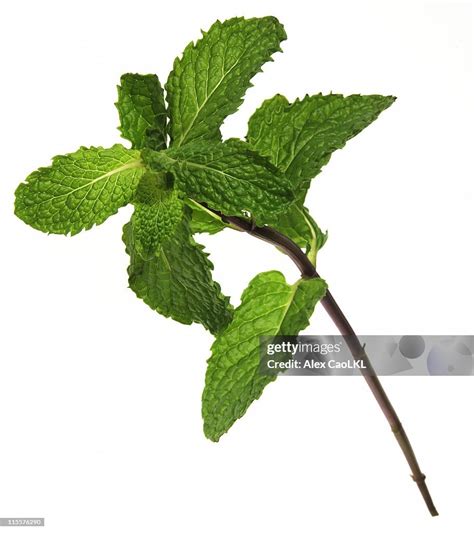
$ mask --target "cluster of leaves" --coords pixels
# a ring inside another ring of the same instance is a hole
[[[317,175],[333,153],[373,121],[395,99],[377,95],[344,97],[337,94],[307,96],[292,103],[280,94],[264,102],[250,119],[246,141],[235,139],[222,141],[220,128],[225,118],[237,110],[253,77],[279,48],[286,35],[282,25],[273,17],[249,19],[237,18],[215,23],[196,43],[191,43],[175,61],[164,91],[156,75],[125,74],[117,91],[121,135],[131,143],[131,149],[118,144],[108,148],[82,147],[74,153],[54,158],[51,166],[34,171],[16,190],[15,212],[24,222],[43,232],[72,235],[101,223],[130,202],[135,207],[130,222],[124,226],[123,239],[130,258],[129,283],[132,290],[154,310],[183,323],[199,322],[216,336],[209,362],[203,399],[204,430],[207,437],[217,441],[246,410],[273,378],[259,374],[259,337],[263,335],[294,335],[307,326],[316,303],[325,295],[326,283],[321,279],[300,280],[291,286],[278,271],[258,273],[243,294],[240,306],[234,310],[212,277],[212,265],[193,235],[200,232],[216,233],[227,227],[215,212],[249,218],[259,225],[272,225],[304,248],[313,263],[326,238],[303,204],[312,178]]]

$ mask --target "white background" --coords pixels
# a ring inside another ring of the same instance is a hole
[[[279,91],[291,99],[309,93],[323,92],[395,94],[399,100],[373,124],[334,156],[313,185],[307,202],[330,237],[319,259],[319,268],[356,330],[362,333],[473,334],[473,199],[472,131],[473,117],[472,15],[468,2],[237,1],[97,1],[63,2],[47,0],[4,2],[1,8],[1,135],[0,228],[2,242],[0,368],[0,517],[45,516],[48,532],[216,532],[269,531],[472,532],[473,378],[387,378],[383,380],[411,439],[441,515],[430,519],[391,432],[362,380],[354,378],[283,378],[271,386],[217,445],[206,440],[201,431],[200,399],[211,338],[200,326],[183,326],[154,314],[127,287],[127,260],[121,241],[121,227],[131,214],[128,207],[99,227],[72,238],[39,234],[15,218],[12,212],[14,187],[33,169],[49,164],[50,156],[75,150],[80,145],[110,145],[118,141],[115,86],[123,72],[156,72],[164,82],[174,57],[218,17],[277,15],[289,33],[283,52],[259,74],[240,111],[225,122],[224,135],[245,135],[247,119],[261,101]],[[259,271],[279,268],[293,281],[298,272],[284,256],[263,243],[230,231],[203,239],[215,264],[215,276],[236,305],[247,282]],[[321,309],[314,315],[308,333],[336,332]]]

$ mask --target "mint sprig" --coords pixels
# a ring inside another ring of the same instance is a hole
[[[355,359],[363,360],[368,370],[362,372],[391,426],[432,515],[437,514],[412,449],[396,413],[383,390],[356,335],[315,268],[317,254],[328,235],[320,229],[304,200],[312,180],[328,162],[332,153],[372,123],[395,100],[393,96],[318,94],[289,102],[282,94],[265,101],[250,118],[246,140],[230,139],[223,142],[220,129],[224,119],[238,109],[253,78],[287,38],[284,28],[275,17],[251,18],[236,18],[216,23],[196,42],[190,43],[174,64],[164,90],[155,74],[126,74],[121,77],[117,104],[122,137],[131,143],[130,148],[117,144],[109,148],[80,148],[76,152],[54,158],[51,166],[34,171],[16,190],[15,214],[26,223],[42,232],[74,235],[101,223],[128,203],[135,207],[131,219],[124,227],[123,238],[130,261],[128,272],[130,288],[152,309],[183,324],[200,323],[215,336],[207,371],[202,408],[205,435],[216,442],[262,393],[274,376],[262,376],[259,371],[259,340],[261,335],[296,335],[308,325],[316,304],[320,301],[344,336]],[[200,232],[216,233],[227,228],[238,229],[276,246],[293,260],[303,276],[291,285],[278,271],[259,273],[249,284],[236,311],[212,276],[213,265],[193,235]]]

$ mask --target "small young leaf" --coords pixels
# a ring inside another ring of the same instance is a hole
[[[130,258],[130,265],[128,269],[130,287],[136,294],[140,298],[153,309],[165,316],[186,324],[197,322],[205,326],[211,333],[215,334],[228,324],[232,316],[232,308],[227,297],[223,296],[220,287],[212,278],[213,266],[203,251],[203,247],[195,242],[190,232],[188,211],[173,236],[161,244],[151,259],[146,260],[137,252],[132,225],[128,223],[124,228],[123,240]]]
[[[360,132],[377,118],[379,114],[393,103],[396,98],[376,95],[363,96],[355,95],[346,97],[337,94],[308,96],[291,104],[284,96],[278,95],[264,102],[250,118],[247,139],[250,145],[260,153],[270,159],[292,182],[296,198],[302,203],[312,179],[329,160],[332,152],[344,146],[346,142]]]
[[[323,233],[306,208],[296,205],[292,205],[289,210],[279,216],[278,220],[273,225],[273,227],[291,239],[299,246],[306,249],[306,253],[315,255],[320,250],[327,240],[327,233]]]
[[[193,200],[187,199],[186,204],[191,208],[192,216],[190,223],[191,230],[193,234],[198,233],[216,234],[227,227],[222,221],[220,217],[211,213]]]
[[[191,198],[227,215],[241,215],[246,211],[251,213],[257,224],[264,224],[273,221],[277,215],[287,209],[293,200],[293,195],[289,181],[265,158],[250,149],[246,143],[232,138],[224,143],[212,141],[197,141],[178,148],[172,148],[159,152],[145,150],[141,153],[146,163],[156,170],[171,172],[175,178],[176,186]]]
[[[133,148],[141,149],[147,146],[156,150],[166,149],[166,124],[167,118],[163,90],[156,75],[124,74],[121,78],[121,84],[118,88],[118,100],[116,104],[119,114],[121,124],[119,128],[124,138],[130,140]]]
[[[220,139],[220,127],[225,117],[235,112],[240,105],[247,89],[251,86],[250,79],[261,70],[261,66],[271,58],[272,54],[280,50],[280,42],[287,38],[282,25],[273,17],[251,19],[235,18],[213,24],[200,40],[187,46],[182,57],[176,59],[166,85],[170,116],[170,133],[172,145],[177,147],[196,139]]]
[[[30,226],[47,233],[68,234],[76,234],[82,230],[91,228],[94,224],[98,225],[131,201],[139,181],[145,170],[138,151],[125,149],[122,145],[117,144],[108,149],[92,147],[88,148],[82,147],[74,153],[55,157],[50,167],[41,168],[29,175],[24,183],[20,184],[16,191],[15,214]]]
[[[257,275],[242,294],[241,304],[235,311],[234,318],[227,328],[217,337],[212,347],[212,355],[209,359],[202,405],[205,435],[215,442],[231,427],[236,420],[243,416],[252,402],[260,397],[265,386],[276,378],[261,374],[259,370],[260,361],[259,346],[259,336],[296,335],[309,324],[309,320],[316,304],[324,295],[327,288],[326,284],[320,277],[307,280],[302,279],[291,286],[287,284],[283,275],[275,270]]]
[[[135,209],[131,219],[136,249],[141,256],[148,259],[155,255],[159,246],[167,241],[175,234],[176,230],[184,215],[184,202],[180,199],[176,190],[164,188],[162,184],[162,177],[148,171],[142,178],[138,186],[134,201]]]

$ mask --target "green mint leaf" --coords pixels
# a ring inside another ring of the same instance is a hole
[[[121,78],[121,84],[118,88],[118,100],[116,104],[119,114],[121,124],[119,128],[124,138],[130,140],[133,148],[141,149],[146,146],[158,150],[166,148],[166,127],[167,115],[165,106],[163,90],[156,75],[124,74]]]
[[[320,250],[327,240],[327,234],[322,231],[309,213],[307,208],[296,205],[292,205],[289,210],[279,216],[278,220],[273,225],[273,227],[291,239],[300,247],[306,249],[306,253],[311,255],[314,264],[316,253]]]
[[[15,214],[25,222],[36,229],[49,233],[68,234],[74,235],[85,229],[90,229],[94,224],[98,225],[131,201],[139,181],[145,170],[138,151],[125,149],[122,145],[116,144],[110,148],[94,147],[88,148],[82,147],[74,153],[54,157],[51,167],[41,168],[29,175],[24,183],[20,184],[16,191]]]
[[[185,203],[191,208],[192,216],[190,223],[191,230],[193,234],[198,233],[216,234],[228,226],[223,223],[220,217],[212,213],[196,202],[188,198]]]
[[[245,92],[251,86],[250,79],[260,71],[263,64],[271,59],[272,54],[280,50],[280,42],[286,39],[284,28],[273,16],[253,19],[235,18],[222,22],[218,21],[195,43],[190,43],[186,48],[182,57],[176,59],[166,85],[170,116],[170,134],[172,145],[179,146],[196,139],[220,139],[220,127],[225,117],[235,112],[242,102]]]
[[[296,335],[309,324],[309,320],[316,304],[324,295],[327,288],[326,283],[318,278],[306,280],[301,279],[293,285],[289,285],[281,273],[274,271],[257,274],[242,295],[241,305],[235,310],[234,318],[227,328],[217,337],[212,347],[212,355],[208,362],[202,408],[205,435],[215,442],[243,415],[254,400],[259,398],[267,384],[274,380],[275,376],[262,375],[259,370],[260,361],[259,346],[259,336]]]
[[[247,139],[250,145],[260,153],[270,159],[290,180],[293,184],[295,194],[302,203],[312,179],[329,160],[332,152],[344,146],[347,141],[359,133],[377,118],[379,114],[393,103],[396,98],[376,95],[365,96],[355,95],[346,97],[337,94],[323,95],[319,94],[314,96],[307,96],[290,104],[284,96],[278,95],[266,101],[250,118]]]
[[[131,220],[136,249],[141,256],[147,259],[151,258],[157,251],[159,246],[169,240],[175,233],[184,215],[184,202],[180,199],[176,190],[163,188],[163,181],[166,179],[161,176],[148,172],[142,178],[138,186],[134,201],[135,208]]]
[[[289,181],[265,158],[250,149],[247,144],[234,138],[223,143],[214,141],[197,141],[181,147],[158,152],[145,149],[142,153],[145,162],[153,168],[163,171],[168,171],[174,174],[176,186],[191,198],[227,215],[241,215],[246,212],[250,212],[258,225],[273,221],[279,213],[287,210],[294,198]]]
[[[161,244],[151,259],[146,260],[137,252],[132,224],[126,224],[123,237],[127,252],[130,256],[130,265],[128,269],[130,288],[150,307],[165,316],[185,324],[200,323],[212,333],[215,334],[228,324],[232,316],[232,308],[227,297],[223,296],[220,287],[212,278],[213,267],[202,247],[193,240],[189,226],[189,212],[181,222],[173,236]]]

